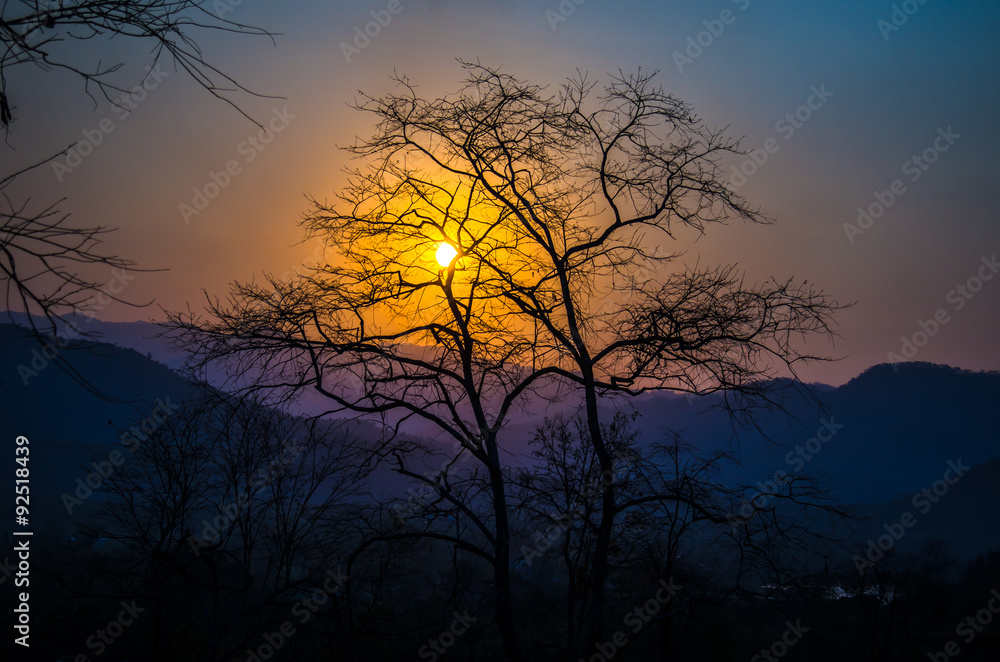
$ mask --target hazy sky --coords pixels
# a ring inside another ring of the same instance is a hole
[[[754,278],[804,278],[855,307],[839,314],[841,341],[815,349],[847,358],[804,371],[807,379],[839,384],[902,348],[904,335],[922,344],[912,358],[976,369],[1000,369],[997,338],[1000,284],[989,265],[1000,252],[1000,220],[992,199],[999,189],[997,109],[1000,105],[1000,2],[973,1],[793,3],[750,0],[683,3],[595,0],[556,2],[402,0],[386,25],[359,52],[343,48],[390,2],[222,2],[226,18],[281,33],[275,40],[205,33],[200,37],[208,59],[255,91],[284,99],[232,96],[255,119],[281,128],[266,145],[247,142],[258,130],[230,107],[213,98],[164,60],[160,82],[128,115],[87,98],[80,82],[67,75],[24,68],[9,73],[9,90],[18,120],[0,154],[0,174],[40,159],[97,130],[114,127],[71,172],[40,169],[12,193],[42,201],[68,197],[65,206],[78,222],[120,227],[108,240],[108,249],[161,272],[135,274],[122,296],[172,309],[202,307],[202,289],[223,296],[231,280],[287,271],[313,252],[301,244],[297,219],[307,208],[304,194],[328,199],[339,189],[345,158],[337,147],[368,131],[368,118],[346,107],[359,88],[376,95],[390,89],[392,71],[408,75],[429,97],[458,88],[463,73],[454,58],[476,59],[532,81],[554,85],[580,68],[597,78],[619,70],[658,69],[661,85],[690,103],[709,125],[727,126],[764,164],[747,163],[739,191],[778,222],[768,227],[722,226],[688,247],[688,258],[707,264],[736,262]],[[126,59],[119,81],[133,85],[149,63],[148,48],[117,42],[77,50],[80,64]],[[180,210],[232,160],[239,170],[203,211],[185,221]],[[100,316],[111,321],[158,318],[158,310],[111,305]],[[858,226],[859,206],[873,214]]]

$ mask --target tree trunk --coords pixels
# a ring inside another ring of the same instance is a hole
[[[613,480],[613,459],[604,442],[598,412],[596,390],[592,369],[588,365],[583,374],[588,425],[591,441],[597,455],[601,472],[600,478],[602,487],[602,509],[591,568],[591,598],[588,633],[586,640],[588,654],[595,650],[597,645],[604,642],[605,632],[605,586],[609,573],[609,558],[611,537],[614,525],[616,507]]]
[[[494,570],[496,613],[496,619],[506,656],[510,660],[522,660],[522,652],[517,633],[511,589],[510,556],[510,536],[504,478],[502,472],[495,437],[487,439],[486,446],[489,455],[491,488],[494,514],[496,525],[494,553]]]

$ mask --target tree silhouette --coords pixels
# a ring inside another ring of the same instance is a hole
[[[105,480],[106,501],[85,527],[109,546],[108,557],[98,571],[82,572],[69,594],[140,598],[155,606],[150,618],[155,624],[147,639],[158,660],[173,659],[165,652],[180,628],[192,628],[201,643],[200,660],[227,660],[259,642],[259,636],[285,620],[298,592],[321,586],[327,571],[340,570],[354,543],[352,532],[367,467],[362,443],[334,424],[294,418],[251,399],[232,398],[203,387],[145,439],[133,438],[133,446],[122,465]]]
[[[63,48],[60,44],[115,38],[149,42],[152,48],[154,66],[164,54],[168,54],[175,65],[192,77],[201,87],[251,119],[228,95],[232,93],[253,93],[205,59],[195,35],[206,30],[272,37],[266,30],[234,22],[223,17],[233,8],[204,0],[143,0],[128,2],[117,0],[19,0],[5,3],[0,8],[0,123],[6,130],[16,117],[6,74],[16,67],[31,65],[43,71],[63,70],[82,80],[85,91],[96,102],[95,93],[112,102],[111,94],[129,91],[111,77],[123,63],[83,65],[77,60],[79,52]]]
[[[101,238],[111,230],[102,226],[80,227],[69,223],[69,214],[58,209],[62,200],[43,206],[33,205],[30,199],[16,203],[5,191],[20,175],[38,165],[14,173],[0,180],[0,229],[4,233],[0,250],[0,279],[6,281],[5,306],[8,311],[18,309],[39,315],[44,321],[40,328],[32,317],[28,318],[33,330],[40,335],[46,330],[55,331],[60,311],[75,311],[87,314],[99,307],[93,303],[95,295],[103,292],[102,284],[77,271],[82,267],[102,265],[111,269],[134,270],[135,262],[100,251]],[[104,293],[110,300],[126,302],[112,293]]]
[[[783,280],[751,285],[734,267],[680,266],[681,253],[660,247],[734,219],[763,224],[768,220],[725,185],[721,160],[740,151],[739,145],[704,125],[684,103],[655,86],[649,74],[617,75],[598,93],[584,75],[567,82],[554,94],[488,66],[463,62],[469,76],[459,93],[425,100],[405,77],[397,77],[398,91],[381,98],[362,96],[355,107],[375,117],[374,135],[347,148],[366,164],[349,172],[349,181],[334,203],[316,200],[302,223],[309,236],[322,238],[338,255],[306,277],[235,285],[227,301],[209,300],[209,315],[174,315],[171,321],[184,343],[200,347],[194,366],[222,359],[262,376],[260,387],[319,390],[338,409],[383,416],[396,427],[414,419],[433,426],[456,443],[450,462],[470,459],[487,474],[490,518],[467,512],[477,539],[434,534],[489,561],[495,576],[497,624],[508,658],[522,655],[510,591],[511,539],[509,488],[498,434],[516,407],[561,388],[578,390],[601,481],[600,513],[589,571],[587,641],[594,646],[604,637],[605,595],[612,538],[622,506],[614,477],[614,457],[604,435],[598,401],[609,393],[632,395],[655,389],[704,394],[721,390],[734,411],[748,413],[752,404],[766,401],[773,376],[792,374],[797,363],[814,357],[800,350],[796,341],[812,334],[828,334],[836,303],[806,284]],[[422,472],[405,464],[418,450],[412,439],[396,447],[392,438],[383,452],[412,477]],[[459,511],[465,506],[441,479],[427,481]],[[442,242],[452,246],[456,257],[438,266],[433,255]]]
[[[602,433],[613,458],[617,510],[609,548],[609,578],[618,596],[628,592],[630,597],[617,605],[641,603],[648,598],[649,587],[668,580],[681,586],[662,615],[634,634],[656,627],[665,659],[671,659],[666,642],[676,615],[686,611],[693,601],[723,607],[727,598],[737,594],[770,598],[757,589],[762,583],[785,590],[799,579],[810,580],[821,545],[832,540],[847,514],[829,501],[830,489],[821,481],[801,476],[789,477],[741,518],[737,504],[749,487],[741,485],[732,472],[738,459],[728,451],[701,452],[675,432],[665,431],[661,438],[642,439],[631,417],[620,411],[602,421]],[[592,566],[599,524],[603,520],[599,463],[584,418],[568,421],[558,415],[538,426],[532,438],[532,463],[512,470],[510,482],[525,533],[520,552],[534,579],[565,574],[565,633],[556,630],[551,636],[565,641],[565,659],[574,660],[594,654],[577,640],[580,632],[585,630]],[[711,564],[716,557],[723,571],[709,573],[700,567]]]
[[[80,64],[84,42],[127,39],[151,45],[151,69],[165,57],[211,94],[253,121],[233,99],[233,94],[256,94],[206,60],[198,42],[199,33],[210,31],[273,37],[264,29],[245,25],[223,18],[233,7],[203,0],[141,0],[133,3],[116,0],[18,0],[0,5],[0,126],[8,135],[17,119],[16,92],[10,89],[10,72],[31,66],[46,74],[59,69],[83,81],[85,93],[96,103],[98,95],[114,105],[113,95],[130,92],[116,74],[124,63]],[[12,173],[0,173],[0,281],[5,281],[7,310],[19,310],[29,315],[29,323],[38,338],[57,331],[59,322],[69,312],[86,313],[94,311],[93,297],[102,293],[101,285],[85,273],[86,265],[101,265],[115,269],[135,269],[135,262],[102,252],[99,242],[111,229],[101,226],[75,226],[60,206],[65,200],[37,204],[11,196],[18,178],[66,153],[72,145],[40,162]],[[39,328],[31,314],[44,320]],[[66,363],[61,357],[56,362],[66,370]]]

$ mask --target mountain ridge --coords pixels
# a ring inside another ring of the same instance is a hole
[[[793,469],[830,479],[844,502],[891,504],[939,478],[949,460],[977,466],[1000,458],[1000,418],[993,407],[1000,398],[1000,372],[976,371],[925,362],[874,365],[840,386],[813,385],[787,390],[781,402],[789,414],[766,410],[757,421],[761,429],[744,428],[711,406],[719,404],[721,395],[690,397],[667,393],[648,393],[626,402],[638,415],[636,422],[645,441],[655,441],[666,430],[676,430],[699,451],[740,448],[740,465],[731,475],[750,484]],[[17,367],[31,364],[41,346],[20,327],[0,324],[0,342],[6,348],[0,361],[0,395],[8,412],[8,431],[44,438],[62,453],[77,446],[117,443],[118,428],[164,397],[182,400],[191,393],[192,384],[149,351],[145,353],[92,340],[73,341],[59,351],[84,375],[121,402],[107,402],[86,391],[56,366],[46,364],[24,383]],[[531,451],[527,443],[536,424],[546,416],[575,414],[572,397],[554,406],[547,404],[513,420],[501,436],[508,462],[517,462]],[[131,332],[141,332],[142,326],[132,326]],[[608,400],[606,407],[622,407]]]

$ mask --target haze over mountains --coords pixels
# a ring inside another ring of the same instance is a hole
[[[973,372],[928,363],[878,364],[840,387],[810,385],[808,393],[802,389],[785,390],[781,404],[787,413],[765,411],[758,419],[760,430],[742,428],[716,407],[721,397],[688,398],[666,393],[644,395],[629,401],[644,440],[655,440],[670,428],[700,450],[739,449],[742,468],[735,477],[750,484],[771,479],[779,472],[829,477],[842,503],[865,504],[860,510],[871,517],[871,525],[860,524],[863,535],[879,535],[881,524],[913,509],[913,495],[941,480],[951,462],[972,467],[952,489],[954,493],[918,520],[912,544],[926,537],[947,538],[958,558],[969,558],[1000,544],[1000,514],[984,504],[1000,500],[1000,409],[1000,373]],[[4,348],[0,366],[0,394],[6,415],[6,430],[32,437],[39,512],[70,525],[58,496],[72,490],[93,449],[110,449],[119,441],[120,431],[164,401],[179,402],[193,393],[191,384],[176,372],[184,358],[155,335],[159,329],[148,323],[107,323],[95,321],[83,327],[101,333],[102,342],[77,343],[59,353],[97,389],[114,401],[88,391],[41,354],[39,345],[14,324],[0,325],[0,342]],[[517,414],[503,437],[510,462],[527,455],[531,431],[544,415],[574,415],[570,399],[555,405]],[[305,410],[315,410],[323,404],[319,397],[299,403]],[[362,434],[378,435],[377,426],[363,426]]]

